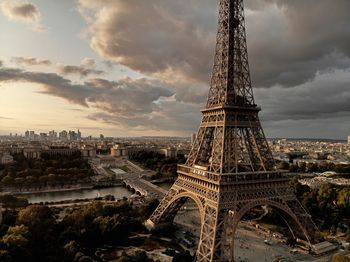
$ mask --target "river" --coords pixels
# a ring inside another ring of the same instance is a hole
[[[113,195],[116,199],[120,199],[124,197],[129,197],[132,193],[125,188],[121,186],[116,187],[96,189],[87,189],[67,191],[51,192],[45,192],[26,194],[22,196],[28,199],[29,203],[52,202],[57,202],[66,200],[85,199],[92,199],[98,197],[103,197],[107,195]]]
[[[87,199],[92,199],[98,197],[103,197],[107,195],[113,195],[116,199],[120,199],[124,197],[128,197],[133,194],[125,188],[121,186],[116,186],[116,187],[96,189],[86,189],[66,191],[48,192],[41,192],[26,194],[22,196],[28,199],[29,203],[52,202],[58,202],[66,200]],[[173,185],[173,182],[167,183],[156,184],[160,187],[167,190]],[[122,175],[127,173],[119,168],[113,168],[115,169],[110,169],[118,176]]]

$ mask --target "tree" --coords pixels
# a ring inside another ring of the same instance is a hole
[[[5,262],[10,262],[14,261],[11,256],[10,252],[6,250],[0,250],[0,261]]]
[[[350,258],[347,257],[341,254],[336,254],[338,255],[333,256],[332,262],[350,262]]]
[[[47,258],[50,257],[50,261],[61,261],[59,254],[63,253],[63,245],[57,245],[58,235],[56,222],[54,218],[53,213],[49,207],[40,205],[31,205],[20,211],[18,215],[17,224],[23,224],[28,227],[30,234],[31,232],[30,245],[30,252],[33,257],[37,262],[43,261],[47,261]]]
[[[179,254],[175,254],[174,259],[173,257],[173,262],[190,262],[194,261],[194,257],[189,253],[190,252],[186,250],[186,252],[184,253]]]
[[[283,170],[289,170],[290,166],[289,163],[288,163],[284,161],[283,161],[279,163],[278,168],[278,169]]]
[[[318,164],[316,163],[309,163],[307,166],[309,172],[318,172],[319,168],[318,169]]]
[[[1,179],[1,182],[5,185],[11,185],[13,182],[13,178],[10,176],[8,175],[6,176]]]
[[[68,255],[72,255],[72,256],[76,254],[79,250],[79,245],[75,242],[77,241],[71,241],[67,243],[64,247],[65,253]]]
[[[148,200],[143,204],[142,205],[138,210],[138,211],[140,215],[144,220],[150,216],[157,207],[159,205],[159,201],[156,199],[151,199],[149,200]]]
[[[293,164],[291,165],[290,166],[289,171],[294,173],[298,172],[298,166]]]
[[[322,184],[318,191],[317,199],[321,208],[325,208],[331,204],[333,199],[334,201],[335,199],[335,191],[330,184]]]
[[[74,258],[78,252],[79,252],[80,248],[76,241],[71,241],[64,245],[64,256],[67,261],[73,261]]]
[[[3,207],[8,208],[13,208],[26,207],[28,204],[28,200],[22,197],[17,197],[13,195],[7,194],[0,196],[0,201],[3,205]]]
[[[145,251],[136,251],[134,255],[128,255],[125,253],[121,254],[123,255],[117,259],[116,262],[153,262],[154,260],[148,258],[148,257]]]
[[[54,224],[54,219],[53,214],[50,208],[46,206],[38,205],[31,205],[24,209],[19,212],[18,218],[18,222],[19,224],[23,224],[29,227],[29,229],[37,227],[40,227],[40,231],[41,231],[48,226]]]
[[[83,253],[81,252],[77,252],[75,256],[73,262],[92,262],[94,261],[90,258],[92,257],[87,256]]]
[[[31,258],[30,239],[31,235],[27,227],[23,225],[9,227],[7,232],[2,239],[2,243],[5,245],[8,252],[1,252],[0,261],[6,261],[7,257],[11,259],[10,261],[32,261]],[[2,260],[3,255],[6,259]]]
[[[320,212],[319,213],[319,208],[317,199],[317,195],[316,192],[312,191],[311,192],[307,192],[304,194],[303,194],[301,202],[303,207],[305,207],[307,210],[312,216],[313,217],[317,216]]]
[[[9,247],[17,247],[22,248],[27,246],[28,244],[29,231],[27,227],[23,225],[18,226],[10,227],[9,227],[8,231],[2,240],[4,244],[5,244]]]
[[[142,262],[146,261],[145,262],[149,261],[150,262],[154,260],[149,259],[145,251],[136,251],[134,256],[132,257],[134,262]]]
[[[298,166],[298,172],[305,173],[306,171],[306,163],[304,162],[300,162]]]
[[[350,206],[350,188],[348,187],[346,188],[344,188],[338,192],[337,203],[339,205],[345,208],[349,208]]]
[[[305,193],[311,190],[310,189],[308,186],[307,186],[300,184],[299,181],[298,177],[293,177],[290,182],[290,186],[293,190],[297,197],[300,197]]]

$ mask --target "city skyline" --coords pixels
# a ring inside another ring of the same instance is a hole
[[[70,1],[11,1],[1,0],[0,7],[1,46],[0,52],[0,135],[24,132],[32,125],[37,131],[80,128],[83,133],[97,136],[102,133],[108,136],[141,136],[145,135],[188,136],[196,131],[209,87],[216,29],[217,1],[207,0],[176,1],[164,0],[151,0],[153,4],[139,0],[129,1],[107,1],[103,4],[90,0]],[[350,10],[350,3],[341,0],[336,6],[329,0],[321,0],[316,9],[307,1],[263,1],[251,0],[246,2],[248,45],[256,103],[262,106],[261,118],[267,137],[333,138],[345,140],[350,131],[349,118],[350,114],[349,101],[350,64],[347,14]]]
[[[0,138],[12,137],[27,138],[27,133],[32,132],[40,137],[40,135],[47,135],[47,138],[50,138],[51,133],[53,132],[58,136],[54,138],[59,139],[59,134],[63,132],[68,132],[66,133],[72,132],[79,131],[81,135],[81,138],[100,138],[102,134],[104,138],[143,138],[147,137],[152,138],[173,138],[190,139],[191,141],[196,137],[196,133],[192,133],[187,135],[181,136],[154,136],[150,135],[150,136],[145,135],[135,136],[106,136],[102,133],[97,133],[94,135],[89,134],[91,133],[86,133],[85,132],[83,136],[80,128],[61,128],[57,130],[43,130],[45,129],[40,130],[28,129],[27,127],[23,133],[19,132],[11,132],[7,134],[0,134]],[[297,137],[265,137],[269,140],[281,140],[285,139],[293,141],[293,140],[298,141],[298,140],[305,141],[337,141],[346,143],[350,144],[350,134],[346,138],[342,138],[338,139],[334,138],[319,138]]]

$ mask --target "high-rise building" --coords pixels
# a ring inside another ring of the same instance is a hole
[[[59,139],[64,140],[66,140],[68,136],[68,135],[67,131],[63,130],[63,131],[59,133]]]
[[[77,140],[78,135],[77,134],[75,131],[69,131],[68,135],[68,139],[71,140]]]
[[[53,130],[49,132],[49,138],[52,139],[57,139],[57,132],[56,132]]]
[[[35,131],[29,131],[29,138],[30,140],[34,140],[35,138]]]
[[[77,135],[77,139],[80,140],[81,140],[82,136],[82,134],[80,130],[78,128]]]
[[[47,133],[40,133],[40,139],[42,140],[46,140],[48,136],[47,137]]]
[[[350,145],[350,134],[348,137],[348,145]]]

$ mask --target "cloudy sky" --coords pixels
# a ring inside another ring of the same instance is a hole
[[[113,136],[170,135],[188,136],[196,131],[201,118],[200,110],[205,104],[213,59],[217,24],[218,0],[22,0],[0,0],[0,134],[22,133],[27,129],[42,131],[80,128],[85,136],[103,134]],[[286,137],[345,138],[350,132],[350,0],[308,0],[246,0],[246,18],[249,55],[256,102],[262,106],[261,118],[267,137]]]

